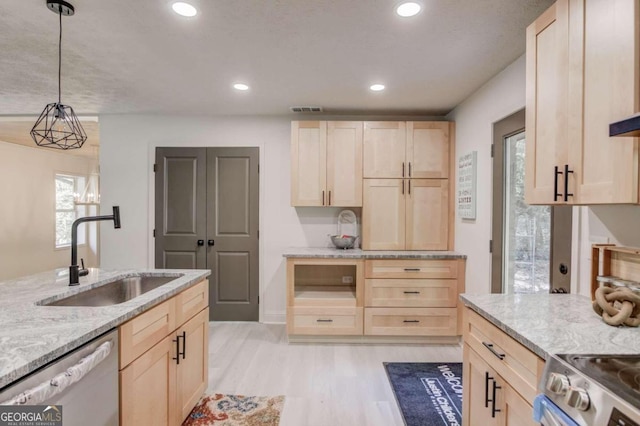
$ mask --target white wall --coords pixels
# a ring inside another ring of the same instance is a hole
[[[114,232],[103,226],[101,236],[101,261],[104,268],[139,268],[154,267],[152,231],[154,227],[154,185],[152,168],[156,147],[165,146],[183,147],[192,146],[256,146],[260,148],[260,301],[260,317],[262,322],[284,322],[286,309],[286,284],[285,263],[281,253],[288,247],[329,246],[327,234],[336,232],[336,221],[340,208],[294,208],[290,206],[290,118],[220,117],[119,116],[101,116],[101,196],[103,213],[107,213],[112,205],[121,205],[122,230]]]
[[[55,172],[63,172],[82,175],[89,175],[96,160],[43,148],[34,148],[0,141],[0,238],[0,281],[62,267],[68,267],[70,263],[70,249],[55,249]],[[88,267],[98,266],[97,253],[87,245],[79,247],[79,258],[83,256]],[[97,242],[93,241],[94,248]]]
[[[452,111],[446,118],[456,122],[456,155],[460,156],[474,150],[478,151],[477,184],[477,218],[473,222],[456,218],[455,225],[455,250],[467,255],[467,275],[466,291],[470,293],[490,293],[490,283],[491,255],[488,250],[488,243],[491,238],[492,196],[492,160],[490,156],[493,123],[525,107],[525,59],[523,55],[482,87]],[[573,208],[572,269],[571,292],[590,296],[591,244],[609,242],[627,246],[640,247],[640,206],[595,206]]]

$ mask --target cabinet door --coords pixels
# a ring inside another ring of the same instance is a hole
[[[209,308],[203,310],[192,318],[177,331],[177,335],[184,335],[184,341],[180,339],[183,346],[180,362],[177,368],[177,409],[179,416],[179,425],[186,418],[202,396],[208,385],[208,328]]]
[[[491,426],[498,426],[498,416],[492,417],[492,390],[493,380],[499,379],[497,375],[478,354],[465,344],[463,350],[463,420],[462,422],[463,426],[472,426],[476,425]]]
[[[638,18],[639,8],[638,0],[571,0],[572,24],[575,20],[577,25],[571,25],[571,42],[570,51],[575,58],[572,62],[572,70],[579,70],[570,77],[583,89],[583,110],[575,108],[582,118],[580,136],[582,143],[573,144],[570,155],[574,162],[574,170],[576,202],[583,204],[616,203],[638,203],[638,143],[635,137],[609,137],[609,124],[639,112],[640,83],[639,62]]]
[[[339,121],[327,123],[327,200],[326,204],[331,206],[350,207],[357,207],[362,206],[362,169],[363,155],[362,151],[363,141],[363,122]]]
[[[364,178],[404,178],[407,172],[406,155],[406,126],[405,122],[364,122]]]
[[[445,179],[449,177],[450,126],[453,124],[449,122],[407,122],[407,138],[406,153],[407,171],[406,176],[410,178],[441,178]]]
[[[501,424],[507,426],[532,426],[539,425],[533,419],[533,407],[509,385],[506,383],[500,391],[504,393],[503,404],[504,409],[500,412]]]
[[[291,206],[323,206],[326,201],[326,121],[293,121],[291,132]]]
[[[405,250],[405,180],[399,179],[364,179],[363,208],[363,229],[362,244],[364,250]]]
[[[173,333],[153,347],[120,372],[120,425],[125,426],[155,426],[172,425],[176,423],[177,416],[175,400],[176,396],[176,361],[172,358],[176,357],[176,346]]]
[[[568,24],[569,20],[568,9],[568,0],[559,0],[527,28],[526,39],[526,150],[525,195],[527,204],[548,204],[565,203],[561,197],[554,201],[554,188],[557,183],[558,192],[562,191],[564,183],[563,177],[555,173],[556,165],[561,172],[568,161],[569,127],[569,79]],[[571,85],[571,89],[578,89]]]
[[[406,193],[406,250],[448,250],[449,197],[448,180],[440,179],[408,179]]]

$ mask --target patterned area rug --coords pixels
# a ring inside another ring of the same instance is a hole
[[[446,425],[457,426],[461,425],[462,397],[462,363],[383,363],[392,386],[393,391],[405,422],[406,426],[441,426]]]
[[[203,397],[183,423],[183,426],[278,426],[284,403],[285,396],[268,397],[215,394],[211,394]]]

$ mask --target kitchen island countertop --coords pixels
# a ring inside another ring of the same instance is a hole
[[[464,304],[492,323],[529,349],[545,360],[554,354],[640,354],[640,328],[609,326],[593,311],[590,298],[584,296],[571,294],[461,294],[460,298]]]
[[[205,279],[211,272],[207,270],[108,270],[91,269],[88,276],[80,278],[80,286],[68,287],[69,276],[66,268],[1,282],[0,285],[0,389],[104,333],[112,329],[161,302]],[[123,303],[102,307],[83,307],[41,306],[37,303],[57,300],[121,278],[148,274],[159,276],[177,277],[170,282]]]
[[[388,251],[390,250],[381,251],[354,249],[339,249],[331,247],[289,247],[283,253],[283,257],[288,258],[334,258],[357,259],[466,259],[466,255],[451,251]]]

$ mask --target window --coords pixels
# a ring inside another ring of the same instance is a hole
[[[76,206],[75,201],[85,184],[86,178],[82,176],[55,174],[55,181],[56,208],[55,213],[55,247],[60,248],[69,247],[71,244],[71,231],[72,225],[75,219],[86,215],[86,206]],[[78,227],[78,244],[85,244],[85,231],[84,226]]]

